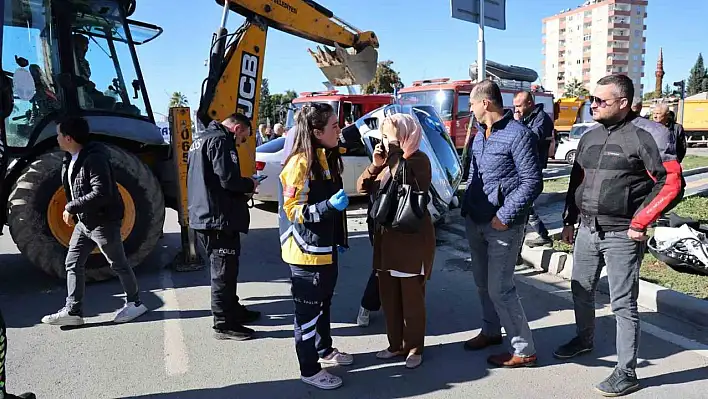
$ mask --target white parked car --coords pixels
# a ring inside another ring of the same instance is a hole
[[[256,147],[256,166],[257,174],[267,176],[267,178],[261,182],[256,193],[252,198],[265,202],[277,202],[279,186],[278,182],[280,174],[283,168],[282,163],[285,159],[286,155],[284,149],[285,141],[285,137],[280,137]],[[370,159],[363,148],[363,144],[359,143],[360,150],[351,149],[346,153],[341,156],[344,164],[343,181],[344,189],[349,197],[359,196],[356,185],[359,177],[366,167],[370,165]]]
[[[560,138],[560,141],[555,150],[554,159],[559,160],[564,160],[571,165],[574,163],[578,145],[581,137],[589,127],[595,125],[595,121],[591,123],[582,123],[574,124],[571,130],[567,135],[563,134]]]

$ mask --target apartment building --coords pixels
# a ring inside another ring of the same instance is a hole
[[[592,93],[599,79],[609,74],[621,73],[630,77],[635,82],[635,98],[641,98],[643,88],[641,81],[644,76],[645,56],[646,50],[645,23],[648,0],[589,0],[576,8],[563,10],[559,14],[543,19],[543,47],[542,84],[546,90],[552,91],[556,97],[564,96],[565,86],[576,80],[582,83]]]

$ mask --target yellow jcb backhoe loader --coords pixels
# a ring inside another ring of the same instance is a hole
[[[155,121],[135,48],[154,39],[163,31],[159,27],[129,19],[135,10],[136,0],[0,0],[3,22],[0,40],[3,73],[0,77],[0,192],[0,226],[7,224],[11,235],[19,250],[35,265],[47,273],[60,278],[65,277],[64,260],[72,229],[62,221],[62,211],[66,202],[60,178],[62,155],[56,143],[56,120],[61,113],[86,117],[95,138],[109,144],[112,165],[126,209],[121,231],[127,256],[133,266],[140,264],[152,252],[161,236],[166,208],[179,210],[181,224],[185,226],[186,156],[191,140],[191,124],[188,108],[172,109],[172,141],[166,143]],[[295,0],[216,0],[224,9],[221,25],[213,39],[208,77],[204,83],[198,115],[204,125],[238,111],[249,117],[255,132],[268,26],[335,48],[312,53],[325,75],[334,85],[363,84],[372,79],[376,66],[376,36],[370,32],[360,32],[332,15],[327,9],[311,1]],[[86,275],[89,281],[104,280],[114,275],[99,252],[95,251],[88,259]],[[242,161],[242,175],[250,177],[255,167],[255,137],[239,150]],[[245,15],[246,23],[230,35],[224,28],[230,11]]]

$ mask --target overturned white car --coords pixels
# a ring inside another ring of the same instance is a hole
[[[456,194],[462,179],[462,168],[458,155],[441,119],[432,106],[420,105],[415,106],[392,104],[373,111],[363,116],[352,125],[342,129],[341,145],[349,151],[360,151],[362,143],[367,156],[371,159],[374,147],[381,141],[381,134],[379,128],[386,117],[398,113],[408,113],[417,118],[422,127],[423,133],[420,149],[430,157],[432,172],[432,183],[430,191],[429,211],[435,222],[441,220],[450,209],[460,206]]]

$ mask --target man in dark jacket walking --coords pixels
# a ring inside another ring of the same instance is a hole
[[[513,101],[514,106],[515,118],[525,125],[537,136],[538,142],[539,166],[542,170],[546,168],[548,163],[548,156],[553,136],[554,123],[552,119],[544,110],[544,104],[535,104],[534,98],[532,93],[528,91],[521,91],[516,94]],[[549,236],[549,232],[533,207],[529,211],[529,219],[528,223],[539,236],[535,238],[526,241],[526,245],[530,247],[549,245],[553,242]]]
[[[626,75],[611,75],[598,80],[594,95],[590,97],[593,119],[599,123],[589,128],[580,139],[576,159],[572,169],[564,216],[563,240],[574,245],[572,283],[577,336],[554,351],[554,357],[568,359],[593,350],[595,308],[594,295],[603,265],[607,267],[612,309],[616,317],[618,363],[613,373],[595,388],[606,396],[622,396],[639,388],[636,372],[640,327],[637,301],[639,288],[639,271],[645,250],[647,237],[646,230],[680,195],[682,187],[679,164],[671,156],[671,146],[662,139],[661,132],[649,132],[659,126],[649,121],[643,121],[630,109],[634,91],[634,83]],[[574,239],[575,225],[579,220],[580,228]]]
[[[98,142],[92,141],[87,121],[79,117],[67,117],[60,120],[57,126],[57,140],[60,148],[66,152],[61,174],[67,201],[63,215],[64,222],[74,228],[66,258],[67,283],[68,293],[65,307],[55,314],[45,316],[42,320],[44,324],[77,326],[83,324],[83,303],[85,287],[85,264],[92,251],[98,246],[111,268],[118,276],[127,297],[126,305],[117,314],[114,319],[114,323],[123,323],[131,321],[148,311],[147,307],[140,301],[138,283],[125,254],[120,231],[124,211],[124,207],[110,162],[110,156],[105,146]]]
[[[246,309],[239,301],[237,294],[237,280],[239,271],[240,233],[248,233],[250,221],[248,202],[258,185],[255,179],[241,176],[236,143],[243,144],[251,134],[250,121],[244,115],[236,113],[221,122],[213,121],[193,142],[188,155],[188,203],[190,228],[195,230],[200,241],[209,256],[211,279],[211,305],[214,322],[215,338],[220,339],[244,340],[251,338],[255,331],[242,325],[255,321],[260,317],[260,313]]]
[[[472,269],[483,311],[483,324],[481,333],[464,344],[466,350],[478,350],[502,343],[501,329],[504,327],[513,351],[489,357],[488,362],[500,367],[516,367],[533,365],[536,361],[536,351],[527,319],[515,287],[514,276],[517,255],[522,244],[529,208],[542,189],[542,177],[538,159],[537,136],[525,126],[513,118],[511,111],[504,112],[501,90],[494,82],[486,80],[475,85],[470,97],[471,109],[480,125],[472,143],[469,177],[462,210],[466,220],[466,229],[471,253]]]
[[[655,106],[652,113],[652,117],[654,121],[667,127],[671,133],[672,139],[675,142],[676,156],[680,164],[687,153],[687,141],[685,132],[683,126],[675,121],[675,116],[672,117],[673,112],[670,111],[668,105],[664,103],[660,103]]]

